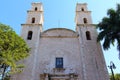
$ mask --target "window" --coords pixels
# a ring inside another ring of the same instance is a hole
[[[89,31],[86,31],[86,38],[87,40],[91,40],[91,36]]]
[[[32,23],[35,23],[35,18],[32,18]]]
[[[35,11],[37,11],[37,7],[35,7]]]
[[[56,59],[56,68],[63,68],[63,58],[61,57],[57,58]]]
[[[32,39],[32,35],[33,33],[34,32],[30,31],[28,33],[27,39],[30,40]]]
[[[81,11],[84,11],[84,8],[81,8]]]
[[[84,23],[87,23],[87,19],[85,18],[83,18]]]

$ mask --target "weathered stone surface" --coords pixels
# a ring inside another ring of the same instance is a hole
[[[22,30],[21,35],[26,41],[30,47],[31,49],[30,56],[25,60],[22,62],[25,63],[25,67],[26,66],[22,73],[17,74],[11,78],[13,78],[13,80],[59,80],[109,80],[109,79],[105,63],[103,54],[101,48],[100,44],[96,42],[97,34],[95,27],[94,25],[93,27],[90,11],[87,10],[87,4],[79,4],[78,2],[76,9],[76,14],[75,18],[76,24],[76,31],[71,30],[63,28],[55,28],[44,31],[42,30],[43,24],[43,13],[42,4],[40,3],[34,3],[32,4],[32,8],[28,13],[28,15],[26,23],[22,25]],[[56,58],[63,58],[63,68],[56,68]],[[33,32],[32,37],[31,41],[27,39],[28,34],[29,30]],[[31,23],[32,16],[33,17],[35,17],[35,23]],[[36,6],[38,8],[36,12],[35,10]],[[88,36],[90,40],[86,40]],[[89,33],[87,36],[86,32],[90,32]],[[84,17],[87,20],[85,21],[84,22]]]

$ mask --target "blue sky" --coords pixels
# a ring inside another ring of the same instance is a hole
[[[57,27],[61,27],[68,28],[74,30],[75,30],[75,24],[74,20],[75,16],[75,11],[76,3],[87,3],[88,5],[88,10],[92,11],[92,19],[94,24],[95,24],[99,23],[104,16],[106,16],[107,10],[110,8],[116,8],[116,4],[119,3],[120,3],[120,0],[1,0],[0,3],[0,22],[11,26],[16,32],[18,34],[20,34],[21,28],[21,24],[25,23],[26,22],[27,10],[31,9],[31,3],[34,2],[42,2],[44,7],[44,30],[51,28]],[[118,60],[118,53],[116,49],[117,48],[112,46],[110,47],[112,48],[107,51],[103,51],[105,56],[105,61],[106,59],[107,67],[110,63],[110,61],[113,61],[115,64],[117,68],[113,71],[116,73],[120,73],[120,60]]]

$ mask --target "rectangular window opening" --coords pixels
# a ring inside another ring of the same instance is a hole
[[[56,68],[63,68],[63,58],[61,57],[57,57],[56,60]]]

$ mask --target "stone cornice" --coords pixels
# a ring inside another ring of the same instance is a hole
[[[21,26],[42,26],[42,24],[21,24]]]
[[[91,13],[91,11],[75,11],[78,12],[87,13]]]
[[[30,12],[37,12],[35,13],[40,12],[40,13],[44,11],[36,11],[28,10],[27,13]]]
[[[78,36],[41,36],[41,38],[78,38]]]
[[[76,24],[76,26],[94,26],[94,27],[98,24]]]

